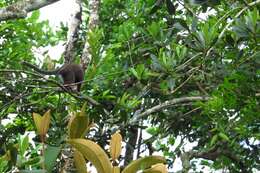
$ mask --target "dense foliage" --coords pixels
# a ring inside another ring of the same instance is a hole
[[[97,125],[90,137],[104,147],[111,134],[120,129],[127,145],[126,158],[121,158],[127,162],[133,158],[127,153],[134,148],[138,151],[138,157],[144,149],[146,154],[161,151],[166,158],[170,169],[175,161],[181,158],[184,171],[192,170],[197,173],[201,170],[199,165],[208,167],[212,170],[228,170],[232,172],[250,172],[260,170],[259,158],[260,144],[260,108],[259,104],[260,92],[259,88],[260,80],[260,30],[259,1],[246,0],[236,1],[208,1],[196,4],[183,1],[156,1],[152,0],[138,1],[102,0],[100,7],[100,27],[89,33],[89,43],[91,47],[92,61],[86,72],[82,95],[88,95],[103,105],[107,110],[99,106],[89,106],[86,111]],[[0,27],[0,121],[7,119],[12,115],[16,115],[12,123],[0,126],[0,154],[4,155],[8,150],[13,151],[14,146],[23,139],[15,134],[33,130],[32,112],[44,113],[50,108],[52,112],[52,120],[47,143],[57,147],[63,144],[66,137],[67,117],[71,111],[76,111],[80,109],[84,102],[64,92],[57,91],[56,78],[46,79],[20,65],[20,61],[24,60],[34,62],[40,62],[35,56],[35,49],[47,46],[52,46],[65,39],[66,27],[55,33],[50,28],[47,21],[37,21],[40,13],[36,11],[29,17],[25,19],[2,21]],[[82,52],[87,26],[83,20],[79,39],[77,56]],[[37,147],[30,145],[26,153],[29,158],[37,158]],[[0,172],[12,169],[15,161],[5,163],[0,161]],[[137,141],[137,133],[144,130],[150,134],[145,136]],[[185,99],[176,103],[163,107],[163,104],[178,99]],[[23,169],[30,164],[15,164]],[[24,158],[25,151],[18,150],[19,155]],[[49,64],[45,60],[43,67],[47,68]],[[151,108],[158,108],[151,112],[146,112]],[[141,118],[137,117],[143,113],[147,113]],[[61,57],[57,64],[63,61]],[[44,56],[48,59],[47,52]],[[56,164],[57,170],[60,165]],[[84,9],[89,5],[85,4]]]

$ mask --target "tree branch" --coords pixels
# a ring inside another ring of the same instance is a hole
[[[73,62],[75,58],[75,50],[76,44],[78,37],[78,32],[80,28],[80,26],[82,22],[82,4],[81,0],[77,0],[76,3],[78,7],[77,8],[77,9],[73,15],[71,23],[69,29],[67,37],[68,38],[67,43],[65,49],[64,55],[65,63]]]
[[[186,80],[177,87],[172,91],[167,95],[172,95],[185,85],[193,76],[194,74],[193,72]]]
[[[192,97],[186,97],[178,98],[166,101],[147,110],[139,114],[135,115],[134,116],[130,121],[130,124],[134,124],[138,122],[140,119],[148,117],[150,114],[161,111],[163,109],[169,108],[170,107],[176,104],[188,102],[201,101],[206,101],[210,99],[210,97],[204,96],[196,96]]]
[[[0,9],[0,21],[2,21],[12,19],[25,18],[29,12],[39,9],[43,7],[59,1],[60,0],[23,0],[16,3],[10,5],[6,7]]]
[[[135,148],[136,150],[136,146],[138,135],[138,128],[131,126],[128,130],[128,137],[129,135],[128,142],[126,144],[125,157],[124,162],[124,166],[128,165],[133,159],[134,153]]]
[[[89,102],[91,105],[96,106],[101,106],[101,104],[96,101],[92,98],[88,96],[84,95],[80,95],[79,93],[75,93],[66,89],[66,87],[55,80],[51,79],[47,79],[44,77],[45,76],[38,73],[35,73],[27,71],[21,70],[1,70],[0,68],[0,73],[23,73],[34,76],[34,77],[44,79],[47,81],[45,82],[49,82],[53,84],[54,84],[62,89],[62,91],[66,92],[73,97],[77,99],[83,100]]]
[[[98,14],[100,4],[100,0],[89,0],[88,5],[89,3],[89,11],[90,15],[89,18],[88,29],[87,33],[88,33],[94,30],[93,29],[97,28],[99,23],[99,12]],[[91,58],[91,53],[90,46],[88,41],[88,37],[87,35],[86,40],[82,54],[81,59],[83,65],[83,69],[87,69],[87,68],[91,62],[92,56]]]
[[[242,160],[232,153],[228,148],[222,149],[218,147],[215,147],[207,151],[189,151],[182,154],[181,157],[183,168],[183,172],[187,172],[190,168],[190,160],[192,160],[194,158],[201,158],[214,161],[215,160],[219,157],[224,155],[238,165],[241,170],[246,173],[248,171]]]

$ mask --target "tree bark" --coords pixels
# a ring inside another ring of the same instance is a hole
[[[124,166],[127,166],[133,159],[135,147],[137,142],[138,134],[138,128],[132,126],[132,127],[129,128],[128,133],[129,133],[128,136],[129,136],[128,141],[126,145],[125,158],[124,162]]]
[[[26,18],[28,13],[35,10],[39,9],[43,7],[54,3],[60,0],[23,0],[0,9],[0,21],[8,20],[11,19]]]
[[[72,21],[69,28],[68,34],[68,38],[67,43],[65,48],[64,57],[66,63],[73,62],[75,58],[75,46],[78,39],[78,32],[80,28],[80,26],[82,22],[82,4],[81,0],[77,0],[76,2],[78,6],[77,9],[73,15]]]
[[[170,107],[176,104],[181,103],[197,101],[204,101],[209,100],[209,97],[205,96],[198,96],[194,97],[186,97],[178,98],[166,101],[147,110],[141,113],[136,115],[130,120],[130,124],[132,125],[136,124],[139,120],[143,118],[147,118],[150,114],[161,111],[163,109],[165,109]]]
[[[92,31],[96,28],[98,27],[99,21],[99,16],[98,11],[99,13],[100,0],[89,0],[88,5],[89,3],[89,8],[90,14],[89,18],[88,29],[87,33],[91,32]],[[86,36],[86,40],[83,51],[81,58],[82,63],[84,71],[85,70],[86,70],[89,65],[90,64],[92,59],[91,54],[90,46],[88,40],[88,36]]]

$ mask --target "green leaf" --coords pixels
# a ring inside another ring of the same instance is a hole
[[[141,78],[137,72],[134,68],[130,68],[130,73],[131,71],[133,75],[139,80],[141,79]]]
[[[160,23],[152,22],[152,24],[147,27],[147,29],[150,35],[155,39],[157,38],[160,31]]]
[[[230,141],[229,140],[228,136],[221,132],[217,135],[219,135],[219,137],[226,141]]]
[[[36,167],[43,165],[42,164],[42,157],[40,156],[36,156],[38,157],[34,157],[27,160],[23,160],[19,161],[22,162],[20,166],[21,167],[27,167],[25,166],[29,167],[27,166]]]
[[[118,40],[122,42],[128,41],[132,36],[135,31],[136,31],[136,27],[134,23],[132,21],[128,21],[128,20],[126,21],[119,26],[117,36],[118,34]]]
[[[28,19],[28,21],[33,22],[34,22],[39,19],[40,15],[40,11],[38,10],[36,10],[32,12],[32,14]]]
[[[213,146],[216,142],[218,138],[218,135],[214,135],[211,140],[210,145],[211,146]]]
[[[52,171],[54,166],[55,166],[55,163],[61,150],[61,146],[57,147],[48,145],[44,153],[44,163],[46,168],[48,172],[51,172]]]
[[[7,28],[12,27],[12,24],[8,23],[1,23],[0,28],[0,33],[6,29],[9,29]]]
[[[7,172],[8,168],[8,160],[7,162],[4,158],[0,157],[0,171],[3,172]]]
[[[154,135],[158,134],[158,128],[154,127],[150,127],[146,129],[146,132],[154,136]]]
[[[20,136],[19,139],[20,137],[19,146],[20,154],[22,157],[25,153],[25,152],[29,146],[29,138],[27,134],[25,137],[22,137],[20,134]]]
[[[170,137],[169,139],[169,143],[170,145],[174,145],[175,143],[175,137]]]

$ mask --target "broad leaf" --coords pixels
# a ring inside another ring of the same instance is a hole
[[[87,170],[86,161],[83,155],[77,150],[75,150],[74,153],[74,160],[76,168],[78,173],[88,173]]]
[[[141,169],[145,169],[150,167],[155,164],[162,163],[166,163],[166,161],[163,157],[159,156],[149,156],[147,157],[141,158],[134,161],[127,166],[122,172],[123,173],[135,173],[139,170]]]
[[[33,113],[33,117],[37,130],[38,134],[41,136],[45,136],[49,128],[50,120],[50,110],[48,110],[43,116],[39,115],[41,114]]]
[[[74,113],[71,118],[68,127],[69,133],[69,137],[72,138],[80,138],[84,136],[89,127],[89,119],[88,115],[86,115],[85,111],[86,107],[86,103],[85,103],[82,108],[80,113]]]
[[[92,141],[84,139],[71,139],[67,141],[74,147],[88,160],[94,165],[99,173],[112,173],[112,166],[110,162],[108,157],[103,149],[97,144]]]
[[[61,150],[61,147],[57,147],[48,145],[44,153],[44,163],[46,168],[48,172],[51,172],[52,171],[58,156]]]
[[[160,164],[156,164],[154,165],[150,168],[143,171],[143,173],[168,173],[168,171],[166,165],[159,163]]]
[[[112,160],[115,160],[119,158],[117,157],[119,157],[121,153],[122,141],[122,135],[121,137],[120,133],[116,132],[116,133],[112,135],[110,143],[110,153]]]

